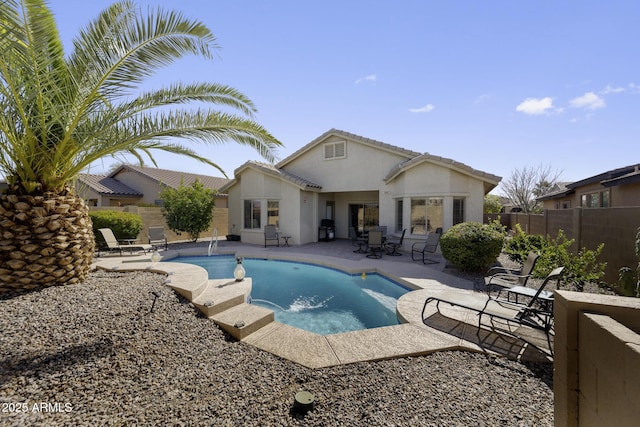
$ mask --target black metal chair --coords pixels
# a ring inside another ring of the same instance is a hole
[[[349,236],[351,239],[354,246],[358,246],[358,249],[353,251],[355,253],[366,253],[367,240],[363,238],[358,237],[354,227],[349,227]]]
[[[478,330],[482,329],[482,316],[490,316],[492,328],[522,339],[527,340],[527,334],[521,331],[503,326],[496,326],[493,319],[499,319],[505,322],[540,330],[545,332],[550,352],[554,353],[551,343],[551,337],[553,325],[553,292],[544,290],[550,281],[555,280],[560,281],[564,267],[557,267],[547,276],[538,288],[525,288],[531,292],[521,294],[529,297],[529,302],[524,304],[491,297],[480,293],[456,293],[446,297],[430,297],[425,300],[422,312],[422,318],[424,323],[427,304],[434,301],[438,310],[440,309],[439,304],[443,303],[468,309],[476,312],[478,316]],[[514,287],[509,292],[513,292]]]
[[[398,256],[403,255],[397,250],[402,247],[403,243],[403,240],[406,233],[406,229],[403,229],[400,239],[398,241],[394,241],[387,239],[384,245],[387,252],[387,255],[394,256]]]
[[[266,225],[264,228],[264,236],[265,240],[264,245],[266,248],[269,241],[276,241],[275,246],[280,246],[279,241],[280,243],[280,238],[275,225]]]
[[[369,231],[368,237],[367,244],[368,251],[367,258],[381,258],[382,256],[383,243],[382,238],[382,231]]]
[[[442,232],[442,228],[438,227],[434,232],[429,234],[424,242],[417,242],[412,245],[412,260],[415,261],[421,259],[424,264],[436,264],[440,261],[428,258],[426,254],[430,253],[432,254],[436,252]],[[416,258],[416,254],[420,254],[420,258]]]
[[[164,243],[165,249],[166,251],[168,248],[168,243],[166,235],[164,231],[164,227],[160,226],[150,226],[148,229],[148,238],[149,244],[153,245],[156,243]]]

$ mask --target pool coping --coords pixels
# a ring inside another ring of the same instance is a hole
[[[396,312],[402,324],[324,336],[273,321],[248,334],[235,335],[216,320],[216,316],[208,317],[236,337],[241,336],[240,341],[310,368],[321,368],[352,363],[424,355],[437,351],[464,350],[523,360],[549,361],[549,356],[519,339],[478,328],[475,314],[463,309],[450,308],[438,310],[433,307],[426,317],[433,323],[422,321],[422,310],[427,293],[473,292],[473,283],[421,265],[403,264],[380,260],[351,260],[323,255],[314,255],[285,252],[268,252],[259,247],[228,247],[218,251],[215,255],[233,255],[237,257],[273,259],[309,263],[343,271],[349,274],[376,273],[385,276],[414,290],[407,293],[398,300]],[[143,270],[167,275],[165,284],[192,302],[214,281],[209,279],[205,269],[196,265],[166,262],[178,256],[207,256],[206,248],[186,248],[162,252],[163,262],[153,262],[149,255],[97,258],[94,267],[104,270],[131,271]],[[446,310],[446,316],[439,315]],[[194,303],[197,308],[203,308]]]

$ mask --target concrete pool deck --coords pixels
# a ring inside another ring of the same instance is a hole
[[[171,257],[182,255],[207,255],[207,244],[173,245],[161,254],[168,262],[156,263],[150,261],[150,255],[96,257],[95,266],[100,269],[121,271],[144,270],[167,274],[166,284],[188,299],[201,311],[236,339],[310,368],[319,368],[356,362],[422,355],[436,351],[455,350],[467,350],[522,360],[549,361],[550,357],[543,349],[547,348],[546,338],[532,335],[525,341],[490,330],[490,323],[479,330],[477,316],[468,310],[444,305],[428,307],[423,321],[422,310],[427,296],[474,292],[472,282],[443,272],[444,260],[440,255],[438,264],[424,265],[419,261],[412,261],[410,253],[404,252],[402,256],[384,256],[380,259],[370,259],[361,254],[353,253],[354,248],[348,239],[289,247],[268,247],[221,241],[215,254],[232,254],[243,257],[273,258],[314,263],[343,270],[353,274],[377,272],[385,275],[414,289],[401,297],[397,305],[397,314],[402,324],[323,336],[273,321],[273,311],[244,302],[251,291],[251,272],[247,271],[247,279],[239,284],[231,279],[209,280],[206,271],[199,266],[169,262]]]

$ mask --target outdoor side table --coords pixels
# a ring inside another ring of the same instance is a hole
[[[289,239],[293,236],[282,234],[280,236],[283,240],[283,246],[289,246]]]

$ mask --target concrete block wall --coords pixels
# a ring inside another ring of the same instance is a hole
[[[579,392],[578,397],[578,422],[581,427],[596,426],[636,426],[640,420],[640,407],[637,402],[640,395],[640,336],[628,328],[606,315],[583,313],[579,317],[578,328],[579,332],[578,375]]]
[[[137,238],[140,243],[147,243],[148,239],[148,230],[149,226],[163,226],[169,242],[189,240],[189,235],[185,233],[178,235],[168,228],[160,207],[148,207],[127,206],[123,207],[92,207],[91,210],[116,210],[138,214],[142,220],[142,228]],[[229,233],[228,228],[228,208],[221,208],[215,207],[214,212],[213,223],[209,229],[201,234],[199,238],[211,238],[213,230],[217,228],[219,237],[224,237]]]
[[[613,426],[638,425],[640,405],[636,403],[640,397],[640,324],[640,299],[636,298],[602,295],[556,290],[554,308],[554,412],[555,426],[570,427],[581,426]]]

